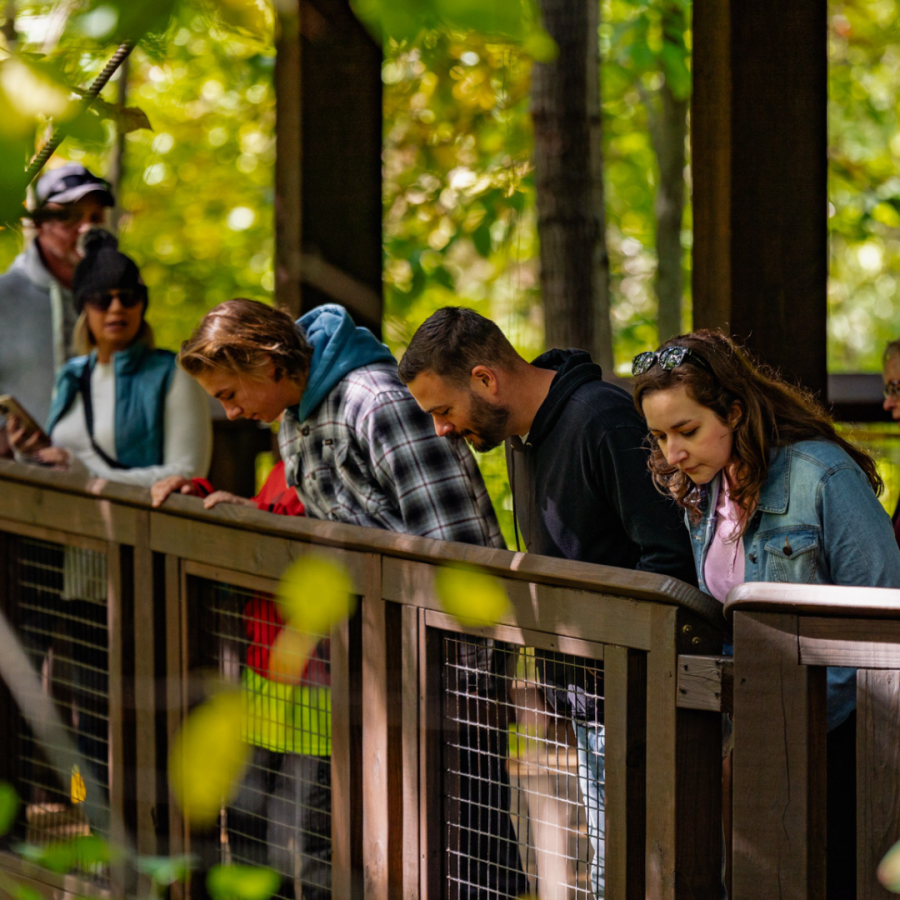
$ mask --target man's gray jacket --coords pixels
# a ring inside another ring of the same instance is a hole
[[[18,256],[8,271],[0,277],[0,394],[12,394],[27,411],[41,424],[47,422],[56,369],[71,355],[71,339],[77,317],[71,292],[58,283],[46,268],[41,258],[36,241],[32,241],[24,252]]]

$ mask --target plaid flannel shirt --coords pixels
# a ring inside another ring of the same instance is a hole
[[[395,364],[377,363],[352,370],[334,387],[310,417],[300,423],[293,408],[286,411],[278,436],[288,484],[294,487],[311,517],[439,539],[496,547],[506,547],[486,487],[469,448],[463,442],[438,438],[429,415],[421,410],[398,377]]]

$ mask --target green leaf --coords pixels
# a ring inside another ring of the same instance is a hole
[[[510,607],[508,596],[500,581],[496,578],[474,568],[460,566],[460,567],[440,567],[435,574],[435,584],[439,598],[445,610],[456,618],[463,626],[471,628],[490,627],[497,624]]]
[[[192,711],[176,737],[171,749],[169,763],[170,785],[183,812],[197,825],[207,825],[215,822],[222,804],[234,795],[239,778],[249,756],[249,745],[243,740],[244,698],[238,691],[219,694]]]
[[[184,881],[194,864],[194,858],[190,856],[158,857],[145,857],[137,857],[135,864],[137,872],[149,876],[156,885],[167,886]]]
[[[489,258],[492,248],[492,240],[490,230],[490,223],[484,220],[475,230],[471,235],[474,246],[480,255],[485,258]]]
[[[18,795],[13,786],[6,782],[0,782],[0,836],[8,833],[15,821],[19,809],[20,803]]]
[[[213,900],[269,900],[281,884],[281,876],[272,869],[233,865],[216,865],[207,874],[206,886]]]
[[[44,900],[43,895],[35,889],[24,885],[16,885],[12,894],[15,900]]]
[[[328,636],[336,626],[352,615],[356,604],[352,583],[345,569],[331,559],[320,555],[308,554],[298,558],[286,571],[279,585],[278,598],[285,620],[298,631],[313,635]]]

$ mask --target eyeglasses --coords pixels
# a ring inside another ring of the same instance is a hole
[[[652,368],[654,364],[658,364],[663,370],[669,371],[683,364],[689,358],[695,361],[702,367],[708,371],[712,371],[708,362],[689,348],[678,346],[672,346],[659,351],[649,351],[641,353],[634,357],[632,364],[632,375],[643,375]]]
[[[900,398],[900,381],[896,380],[892,380],[885,383],[883,389],[883,393],[885,397],[889,397],[896,400],[896,399]]]
[[[114,291],[92,292],[84,295],[84,303],[100,311],[107,311],[112,304],[113,300],[117,298],[124,308],[132,308],[144,302],[146,298],[146,292],[142,290],[123,289]]]

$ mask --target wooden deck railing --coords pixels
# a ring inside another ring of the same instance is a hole
[[[726,607],[734,622],[734,716],[735,720],[733,876],[734,896],[747,900],[780,897],[789,900],[825,897],[826,839],[825,666],[857,666],[856,770],[845,774],[857,787],[857,899],[870,900],[892,897],[877,881],[876,870],[884,854],[900,836],[900,590],[803,585],[745,584],[731,591]]]
[[[681,582],[650,574],[425,539],[310,519],[288,519],[244,508],[221,506],[207,512],[196,499],[174,496],[159,510],[150,510],[148,491],[110,483],[84,481],[2,461],[0,471],[0,607],[14,615],[13,573],[16,541],[34,539],[93,550],[107,556],[111,766],[110,802],[128,828],[138,853],[152,855],[190,851],[197,843],[168,793],[165,752],[192,702],[192,675],[200,661],[199,586],[212,581],[251,591],[272,592],[289,562],[313,550],[326,552],[346,566],[361,600],[359,613],[331,637],[333,897],[375,900],[446,896],[447,865],[441,813],[446,778],[440,691],[440,634],[467,632],[438,604],[432,582],[437,566],[457,562],[471,563],[500,578],[511,600],[511,611],[494,627],[473,632],[508,644],[568,653],[603,662],[605,680],[606,764],[606,897],[617,898],[713,897],[719,893],[721,854],[721,722],[716,662],[704,662],[693,688],[678,687],[678,669],[693,670],[690,657],[718,654],[725,622],[718,604]],[[15,751],[0,749],[0,778],[16,778]],[[21,872],[21,864],[9,852],[0,856],[1,866]],[[15,712],[5,691],[0,713],[9,724]],[[67,885],[32,871],[33,884]],[[112,893],[120,896],[128,886],[113,879]]]

